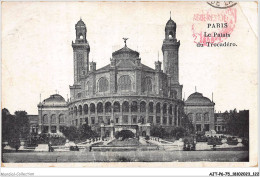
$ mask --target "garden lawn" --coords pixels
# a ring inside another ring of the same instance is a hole
[[[126,139],[122,141],[116,139],[111,142],[107,144],[109,145],[107,146],[137,146],[141,145],[141,144],[138,139]]]

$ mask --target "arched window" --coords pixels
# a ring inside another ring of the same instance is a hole
[[[88,81],[85,86],[86,94],[87,95],[91,94],[90,93],[90,85]]]
[[[46,123],[44,124],[48,123],[48,115],[46,113],[43,117],[43,123]]]
[[[169,124],[172,125],[172,119],[174,118],[170,117],[169,118]]]
[[[106,102],[105,105],[105,112],[107,113],[111,112],[111,103],[110,102]]]
[[[177,91],[175,90],[173,90],[173,98],[176,99],[177,99]]]
[[[188,115],[188,119],[191,121],[193,121],[193,113],[189,113]]]
[[[60,114],[59,117],[59,123],[64,123],[65,121],[65,119],[64,114]]]
[[[131,81],[130,76],[126,75],[124,75],[120,77],[118,81],[118,89],[123,91],[130,90],[131,90]]]
[[[85,118],[85,122],[88,126],[89,122],[88,121],[88,117]]]
[[[114,112],[120,112],[120,106],[119,102],[114,102]]]
[[[153,102],[150,102],[149,105],[149,112],[152,113],[153,113]]]
[[[173,105],[170,105],[169,108],[169,114],[172,115],[172,109],[173,111],[172,106]]]
[[[146,112],[146,102],[142,101],[140,104],[140,112]]]
[[[171,30],[169,33],[169,38],[172,39],[173,37],[173,32]]]
[[[124,112],[129,112],[129,104],[126,100],[124,103],[123,101],[122,110]]]
[[[138,108],[137,107],[137,102],[135,101],[134,100],[131,104],[131,112],[137,112]]]
[[[51,123],[56,123],[56,115],[54,114],[52,115],[51,116]]]
[[[74,109],[74,113],[77,117],[77,107],[75,105]]]
[[[160,113],[161,111],[160,103],[157,103],[156,106],[156,113]]]
[[[92,103],[90,105],[90,113],[95,113],[95,105],[96,104]]]
[[[144,124],[145,122],[145,117],[144,116],[140,116],[139,121],[138,119],[138,123]]]
[[[88,114],[88,105],[86,104],[85,103],[83,107],[84,113],[84,114]]]
[[[103,105],[100,101],[97,105],[97,113],[103,113]]]
[[[98,91],[100,92],[104,92],[108,91],[108,80],[104,77],[103,77],[99,79],[98,86]]]
[[[152,92],[152,79],[150,77],[146,77],[143,81],[142,86],[142,91],[145,92]]]
[[[205,113],[204,116],[204,121],[207,122],[209,121],[209,113]]]
[[[79,105],[78,110],[79,111],[79,115],[82,115],[82,107],[83,106]]]
[[[196,121],[201,121],[201,113],[197,113],[196,116]]]
[[[166,114],[167,112],[167,106],[166,102],[163,106],[163,114]]]

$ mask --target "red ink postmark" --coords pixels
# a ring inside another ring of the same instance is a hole
[[[233,7],[231,8],[215,10],[210,9],[206,11],[205,10],[198,13],[194,14],[193,19],[192,30],[194,41],[197,45],[201,47],[206,46],[210,47],[211,46],[217,46],[222,43],[226,39],[231,37],[231,33],[234,31],[237,20],[237,9]],[[235,46],[237,45],[234,43],[229,43],[228,41],[228,45]]]

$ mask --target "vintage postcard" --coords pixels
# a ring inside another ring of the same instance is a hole
[[[258,166],[258,67],[258,2],[247,2],[217,1],[211,2],[175,2],[2,2],[2,122],[2,163],[1,167],[254,167]]]

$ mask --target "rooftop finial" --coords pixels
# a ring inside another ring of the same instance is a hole
[[[195,85],[195,92],[197,92],[197,89]]]
[[[127,47],[126,40],[127,42],[128,38],[121,38],[124,40],[125,46],[126,47]]]
[[[80,19],[81,20],[82,20],[81,16]]]
[[[170,21],[171,19],[171,10],[170,12]]]
[[[212,93],[212,103],[213,101],[213,91]]]
[[[158,62],[159,60],[159,50],[158,52]]]

